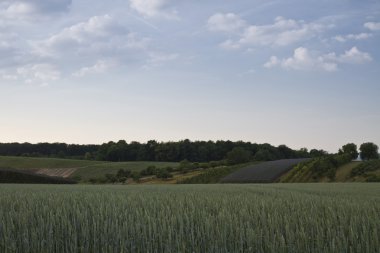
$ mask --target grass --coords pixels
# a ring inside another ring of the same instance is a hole
[[[15,157],[0,156],[0,168],[24,169],[28,170],[49,169],[67,169],[76,168],[75,172],[69,176],[72,178],[79,178],[83,181],[89,180],[91,178],[97,178],[104,177],[105,174],[116,174],[119,169],[127,169],[133,171],[140,171],[147,168],[148,166],[165,167],[169,166],[174,167],[178,166],[178,163],[168,162],[110,162],[98,161],[78,160],[68,159],[46,158]]]
[[[361,252],[379,252],[380,221],[378,217],[380,210],[380,184],[308,184],[224,185],[98,186],[78,185],[74,186],[0,185],[0,252],[185,252]]]
[[[358,166],[358,165],[362,163],[358,161],[353,161],[338,168],[336,172],[336,182],[345,182],[350,180],[350,176],[352,169],[353,169]]]
[[[88,180],[92,178],[98,178],[102,177],[106,174],[116,174],[119,169],[125,169],[133,171],[140,171],[150,166],[155,166],[158,168],[169,167],[167,166],[173,167],[177,167],[179,163],[169,162],[108,162],[104,163],[92,165],[85,167],[80,168],[74,172],[71,176],[72,178],[76,178],[80,177],[84,181]]]
[[[24,157],[4,156],[0,156],[0,167],[6,168],[21,169],[25,169],[48,168],[69,168],[80,167],[98,164],[103,163],[98,161],[78,160],[67,159],[47,158],[38,158]]]

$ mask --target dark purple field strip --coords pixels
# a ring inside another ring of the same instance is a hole
[[[288,159],[273,161],[265,162],[258,164],[245,167],[225,177],[220,181],[223,183],[269,183],[273,182],[297,164],[304,161],[309,160],[306,158],[300,159]]]

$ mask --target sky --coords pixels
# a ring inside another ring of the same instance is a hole
[[[348,142],[361,143],[370,141],[380,145],[380,49],[380,2],[367,0],[307,0],[272,1],[268,0],[112,0],[1,0],[0,5],[0,142],[58,142],[92,144],[121,140],[143,142],[153,139],[160,141],[195,140],[239,140],[276,145],[285,144],[293,148],[320,148],[333,152]]]

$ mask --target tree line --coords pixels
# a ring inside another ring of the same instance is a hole
[[[298,158],[317,157],[323,156],[329,153],[323,150],[313,149],[309,151],[305,148],[298,150],[291,149],[285,145],[274,146],[267,143],[261,144],[239,141],[191,141],[186,139],[175,142],[159,142],[152,140],[145,143],[141,143],[133,141],[128,144],[124,139],[117,142],[112,141],[98,145],[86,145],[59,143],[39,143],[35,144],[27,143],[0,143],[0,155],[7,156],[51,157],[62,158],[70,158],[105,161],[160,161],[177,162],[185,160],[193,162],[204,162],[217,161],[228,159],[230,164],[234,164],[243,163],[250,160],[266,161],[282,159]],[[360,146],[360,156],[364,159],[374,159],[378,158],[378,146],[368,141]],[[359,155],[356,144],[350,143],[343,146],[339,153],[351,153],[353,160]]]
[[[0,155],[9,156],[53,157],[60,158],[71,158],[106,161],[159,161],[178,162],[186,159],[192,162],[200,162],[219,161],[227,158],[227,154],[233,150],[237,152],[234,158],[232,153],[230,158],[240,160],[239,153],[243,152],[243,161],[247,157],[257,160],[272,160],[293,158],[308,157],[313,156],[313,152],[316,153],[323,151],[313,150],[309,151],[305,148],[298,150],[293,150],[285,145],[281,145],[276,147],[269,144],[258,144],[249,142],[237,141],[191,141],[187,139],[175,142],[159,142],[152,140],[145,143],[141,143],[133,141],[128,144],[124,139],[117,142],[112,141],[98,145],[84,145],[60,143],[40,143],[36,144],[26,143],[0,143]]]

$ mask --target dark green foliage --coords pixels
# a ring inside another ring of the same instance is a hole
[[[371,174],[371,175],[368,176],[366,180],[366,182],[380,182],[380,176]]]
[[[127,178],[131,177],[131,171],[126,169],[127,170],[121,169],[117,172],[116,177],[119,178],[125,177]]]
[[[38,184],[75,184],[76,182],[72,180],[70,180],[63,178],[46,176],[46,175],[35,174],[31,172],[14,170],[12,169],[0,169],[0,183],[17,183]]]
[[[195,164],[194,164],[190,162],[186,159],[185,159],[181,161],[180,162],[178,169],[183,173],[187,173],[188,171],[196,169],[196,168]]]
[[[363,143],[360,147],[360,157],[364,160],[377,159],[379,158],[378,147],[378,146],[373,143],[369,142],[367,143]]]
[[[357,150],[357,145],[353,143],[349,143],[345,145],[339,150],[339,154],[346,154],[350,155],[351,159],[353,159],[353,160],[358,158],[359,154]]]
[[[79,158],[84,158],[87,153],[91,155],[97,151],[100,145],[83,145],[60,143],[40,143],[36,144],[26,143],[0,143],[0,155],[9,156],[22,156],[37,157],[72,158],[76,157]]]
[[[310,151],[310,156],[314,158],[316,157],[320,157],[325,156],[329,153],[327,151],[320,149],[321,150],[313,149],[311,150]]]
[[[253,159],[257,161],[271,161],[276,159],[276,156],[268,150],[264,149],[261,150],[260,150],[254,155]]]
[[[243,148],[239,147],[236,147],[231,150],[231,151],[227,153],[227,158],[228,164],[232,165],[237,164],[245,163],[251,160],[251,152]]]
[[[106,178],[108,182],[112,183],[116,183],[118,180],[116,176],[112,174],[105,174],[105,178]]]
[[[380,170],[380,160],[373,160],[371,161],[367,161],[360,164],[351,171],[351,176],[353,177],[358,176],[365,175],[370,172],[377,171],[375,170]]]
[[[262,160],[272,160],[309,157],[309,153],[304,149],[296,151],[291,149],[284,145],[276,147],[269,144],[257,144],[249,142],[238,141],[234,142],[230,141],[196,141],[192,142],[187,139],[176,142],[158,142],[152,139],[146,143],[141,143],[133,141],[128,144],[124,139],[117,142],[110,141],[101,145],[70,145],[63,143],[41,143],[37,144],[23,143],[0,143],[0,155],[11,156],[59,157],[106,161],[154,161],[177,162],[187,159],[188,161],[201,163],[226,159],[228,153],[235,148],[241,148],[254,155],[258,153],[256,158]],[[265,150],[261,152],[258,151]]]
[[[141,180],[141,176],[140,172],[136,171],[135,171],[132,173],[132,177],[134,181],[139,182],[140,178]]]
[[[159,168],[161,169],[158,169],[156,173],[156,177],[159,178],[163,179],[172,178],[173,176],[174,175],[170,174],[168,170],[164,168]]]
[[[156,174],[157,170],[156,166],[150,166],[145,169],[141,171],[141,176],[145,176],[154,175]]]
[[[277,147],[279,154],[280,152],[281,157],[279,158],[284,159],[288,159],[297,157],[296,151],[295,151],[291,149],[285,145],[280,145]],[[306,158],[309,155],[305,155]]]

